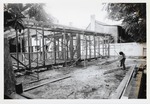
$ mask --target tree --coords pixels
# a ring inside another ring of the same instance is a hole
[[[126,36],[127,39],[126,40],[127,42],[131,41],[138,42],[146,42],[146,3],[108,3],[106,7],[106,9],[108,13],[108,18],[118,21],[121,20],[122,22],[123,28],[124,28],[126,33],[127,33],[125,37],[124,35],[124,40]]]
[[[41,3],[28,3],[24,4],[20,3],[9,3],[5,6],[8,10],[9,9],[15,12],[21,14],[19,13],[23,14],[26,18],[32,19],[30,18],[34,19],[33,18],[37,21],[49,22],[53,22],[53,20],[52,16],[46,13],[44,9],[45,4]]]
[[[16,33],[16,37],[18,36],[18,32],[23,32],[21,31],[25,28],[23,22],[23,18],[26,18],[28,15],[30,19],[31,18],[33,17],[37,20],[42,21],[48,21],[50,20],[42,8],[42,4],[20,4],[22,3],[16,4],[12,4],[8,3],[10,4],[4,4],[4,33],[5,35],[7,31],[11,29],[15,29]],[[7,37],[4,36],[4,68],[4,95],[8,96],[9,95],[16,92],[15,90],[15,86],[16,82],[12,66],[12,64],[9,50],[9,46]]]
[[[10,55],[9,50],[9,46],[7,37],[4,36],[4,48],[5,46],[4,51],[4,95],[7,96],[12,94],[16,92],[16,91],[15,87],[16,83],[14,72],[12,66],[11,58]],[[18,11],[11,8],[11,9],[6,8],[6,6],[4,6],[4,32],[8,32],[6,31],[9,30],[11,28],[15,29],[16,33],[19,31],[20,33],[24,28],[22,18],[24,18],[24,15],[19,12]],[[16,35],[17,37],[17,34]]]
[[[35,18],[36,21],[51,22],[53,22],[52,16],[51,16],[45,12],[44,8],[45,4],[40,4],[36,3],[34,4],[30,4],[32,5],[28,12],[29,17],[31,18]]]

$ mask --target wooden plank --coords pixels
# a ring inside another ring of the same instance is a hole
[[[57,47],[56,51],[57,49],[58,60],[60,56],[60,49],[59,51],[60,44],[58,43],[60,43],[59,39],[60,41],[59,37],[57,40],[58,42]]]
[[[24,88],[24,92],[34,89],[40,87],[49,83],[53,83],[58,81],[66,79],[72,77],[70,75],[68,76],[64,76],[60,78],[49,81],[46,82],[32,87],[25,89]]]
[[[12,55],[10,56],[17,61],[19,63],[28,69],[28,67],[18,60]],[[18,68],[18,65],[17,66]]]
[[[41,54],[42,56],[41,51],[42,53],[41,48],[42,50],[41,46],[42,48],[41,43],[41,38],[39,38],[40,48],[40,60],[42,60]]]
[[[70,55],[72,61],[73,59],[73,35],[72,37],[70,33]]]
[[[8,98],[13,99],[28,99],[16,93],[12,93],[11,95],[6,95]]]
[[[129,83],[128,87],[125,89],[125,93],[121,95],[124,95],[120,98],[123,99],[129,99],[129,95],[132,87],[132,85],[131,85],[133,81],[133,77],[132,77],[130,82]]]
[[[129,76],[129,78],[125,86],[123,93],[121,97],[121,99],[125,99],[129,97],[128,96],[126,92],[126,91],[130,89],[128,88],[130,83],[132,79],[133,74],[135,69],[135,67],[134,67]],[[131,89],[131,86],[130,87]],[[129,93],[128,92],[128,94],[129,94]],[[125,94],[126,94],[126,95],[125,96]]]
[[[100,52],[100,37],[98,35],[98,57],[101,53]]]
[[[94,40],[94,59],[96,56],[96,42],[95,35],[93,36]]]
[[[24,92],[21,94],[20,95],[28,99],[39,99],[39,97],[35,95],[31,94],[27,92]]]
[[[124,79],[123,79],[118,87],[115,92],[111,94],[109,98],[112,99],[120,99],[125,88],[129,79],[130,79],[130,77],[134,70],[134,67],[132,66],[127,73]]]
[[[53,48],[54,52],[53,50],[54,54],[54,64],[56,64],[56,39],[54,36],[53,40],[54,38],[54,44],[53,42],[54,46]],[[54,35],[55,36],[55,32]]]
[[[91,58],[91,40],[89,35],[89,58]]]
[[[81,48],[80,45],[81,47],[80,40],[80,35],[78,34],[76,34],[76,40],[77,52],[77,59],[81,58]]]
[[[63,41],[64,39],[63,44],[63,50],[64,58],[65,64],[66,62],[66,33],[64,31],[63,37]]]
[[[18,31],[16,29],[16,53],[17,59],[18,61],[19,60],[19,56],[18,47]],[[19,62],[17,61],[17,68],[19,71]]]
[[[103,56],[105,56],[104,53],[104,38],[102,38],[102,46],[103,52]]]
[[[138,98],[140,90],[141,80],[142,82],[142,76],[143,72],[139,71],[137,75],[136,82],[136,87],[135,94],[137,97]]]
[[[136,77],[133,78],[132,87],[129,95],[129,99],[138,99],[140,93],[140,89],[142,81],[142,78],[143,72],[139,71],[136,76]]]
[[[108,57],[110,57],[110,42],[109,44],[110,41],[108,39]]]
[[[68,61],[68,55],[69,51],[68,46],[69,48],[68,44],[68,40],[69,42],[68,37],[68,32],[66,35],[66,58]]]
[[[22,63],[23,61],[23,54],[22,49],[23,51],[22,42],[23,38],[21,36],[20,39],[20,47],[21,59]]]
[[[86,58],[85,56],[86,60],[88,55],[87,46],[88,48],[87,41],[87,36],[85,34],[85,41],[86,47],[85,45],[86,49]]]
[[[137,64],[135,67],[134,71],[131,77],[132,77],[128,85],[125,89],[123,94],[122,95],[121,99],[129,99],[130,97],[129,96],[132,89],[132,86],[134,82],[135,78],[134,77],[137,72],[135,71],[137,70],[136,67],[139,67],[140,64]]]
[[[28,55],[29,63],[28,61],[29,67],[30,70],[31,68],[31,61],[30,58],[31,60],[30,54],[31,56],[30,51],[31,53],[30,48],[30,31],[28,27]]]
[[[37,58],[37,72],[39,68],[38,69],[38,65],[39,67],[38,62],[39,64],[38,59],[38,40],[37,42],[38,38],[37,29],[37,24],[36,27],[36,40],[37,52],[36,51]],[[37,73],[38,77],[37,75],[39,81],[39,73]]]
[[[115,71],[121,70],[122,68],[123,67],[118,67],[116,68],[110,69],[106,71],[102,74],[105,74],[103,75],[111,73]],[[130,68],[132,66],[126,66],[126,69]]]
[[[44,28],[42,26],[42,44],[43,50],[42,51],[43,61],[43,65],[45,65],[45,51],[44,47],[45,49],[44,40]]]

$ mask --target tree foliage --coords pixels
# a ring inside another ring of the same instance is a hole
[[[34,4],[30,4],[32,5],[28,12],[29,17],[31,18],[35,18],[35,20],[39,21],[48,22],[52,22],[53,20],[51,16],[45,12],[44,8],[45,4],[40,4],[36,3]]]
[[[108,5],[107,3],[107,8],[106,8],[109,15],[108,16],[109,18],[117,21],[122,20],[122,23],[123,27],[125,30],[127,34],[123,37],[129,38],[125,41],[143,42],[146,42],[146,3],[109,3]]]
[[[18,7],[21,5],[15,5],[10,7],[10,6],[9,4],[7,8],[5,4],[4,9],[4,31],[9,30],[11,28],[15,29],[17,31],[18,29],[20,33],[23,28],[24,30],[23,22],[22,18],[25,18],[25,16],[20,12]]]
[[[14,28],[15,30],[19,30],[21,32],[22,29],[24,29],[23,22],[23,18],[30,18],[34,19],[33,18],[38,21],[48,22],[52,22],[52,20],[51,16],[46,13],[44,9],[44,4],[38,3],[29,3],[25,4],[19,3],[7,3],[9,4],[4,4],[4,23],[5,31],[11,28],[8,27]]]

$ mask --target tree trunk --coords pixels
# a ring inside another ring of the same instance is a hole
[[[13,92],[17,92],[15,90],[15,86],[16,82],[14,72],[12,66],[11,58],[10,55],[9,46],[7,38],[4,38],[4,95],[9,95],[13,93]]]

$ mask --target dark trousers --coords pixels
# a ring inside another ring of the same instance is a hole
[[[125,59],[127,58],[123,58],[120,62],[120,67],[124,66],[123,67],[124,71],[125,69]]]

